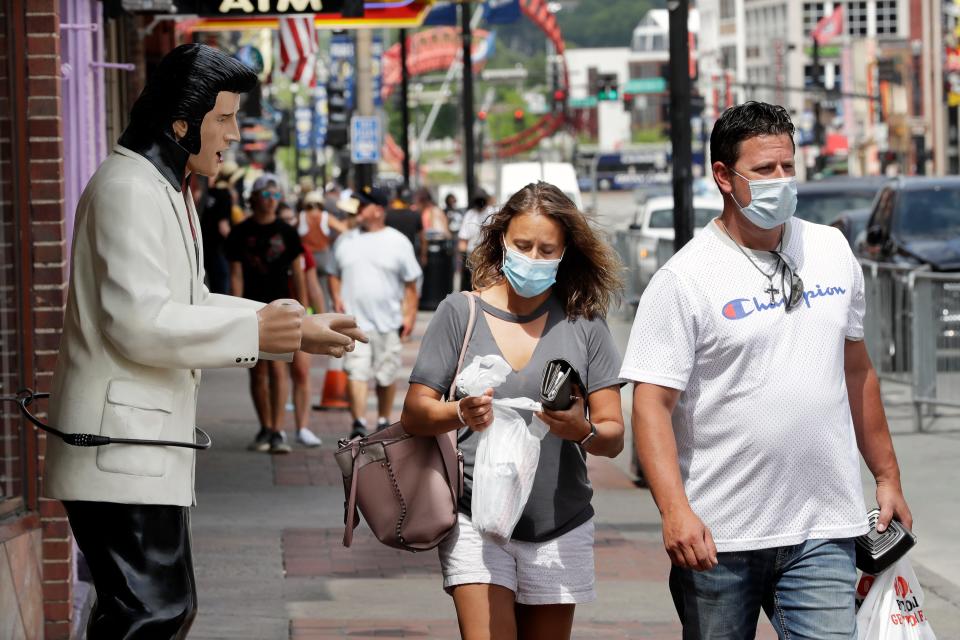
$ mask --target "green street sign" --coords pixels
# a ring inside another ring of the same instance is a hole
[[[597,106],[597,98],[594,96],[589,96],[584,98],[571,98],[568,102],[568,106],[573,109],[592,108]]]
[[[663,77],[652,77],[648,78],[637,78],[628,80],[624,89],[625,94],[645,94],[662,93],[667,90],[666,81]]]

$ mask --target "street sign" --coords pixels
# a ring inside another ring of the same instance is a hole
[[[381,124],[378,116],[352,116],[351,121],[350,132],[351,162],[355,164],[374,164],[380,162],[381,134]]]
[[[571,98],[568,102],[568,106],[573,109],[593,108],[597,106],[597,99],[594,95],[582,98]]]
[[[180,0],[176,3],[178,13],[191,13],[205,17],[248,17],[256,15],[322,13],[340,13],[344,4],[343,0]]]
[[[390,2],[362,2],[364,17],[343,16],[342,12],[360,0],[179,0],[173,8],[179,15],[196,15],[198,19],[191,21],[188,27],[188,32],[231,31],[258,31],[264,29],[277,29],[279,16],[301,13],[313,14],[316,29],[400,28],[420,26],[430,9],[432,0],[405,0]],[[316,11],[312,7],[322,1],[323,11]],[[306,10],[299,10],[299,6],[305,6]]]
[[[636,78],[628,80],[624,88],[624,93],[629,94],[646,94],[663,93],[667,91],[666,79],[662,77],[650,77],[648,78]]]
[[[313,139],[313,116],[314,110],[306,106],[300,106],[295,109],[295,117],[296,145],[297,149],[302,150],[308,149],[312,147]]]

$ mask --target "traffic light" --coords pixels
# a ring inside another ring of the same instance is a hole
[[[598,74],[597,79],[597,92],[596,96],[599,101],[615,101],[619,100],[619,91],[618,82],[616,74]]]
[[[523,108],[518,108],[513,111],[514,122],[517,130],[521,130],[523,128],[525,115]]]
[[[552,111],[557,112],[561,112],[565,110],[566,96],[565,90],[558,88],[552,92]]]
[[[624,110],[628,113],[632,113],[634,109],[636,94],[632,94],[624,92],[622,97],[623,101]]]
[[[478,120],[482,122],[486,120],[488,115],[486,111],[482,110],[481,110],[477,112],[476,116]]]
[[[337,148],[345,147],[348,143],[349,123],[350,114],[348,112],[344,83],[331,80],[327,86],[328,116],[328,126],[326,138],[327,145]]]

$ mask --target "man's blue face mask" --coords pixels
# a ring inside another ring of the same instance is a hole
[[[747,219],[756,226],[765,229],[772,229],[784,223],[795,214],[797,203],[797,183],[795,177],[791,177],[757,180],[749,180],[731,167],[732,172],[748,183],[752,201],[744,207],[730,194],[740,210]]]

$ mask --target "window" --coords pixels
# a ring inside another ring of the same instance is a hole
[[[876,31],[877,35],[887,35],[896,36],[898,32],[897,18],[898,10],[896,0],[877,0],[876,5]]]
[[[735,19],[736,7],[736,0],[720,0],[719,16],[721,20]]]
[[[854,36],[864,36],[868,35],[868,10],[867,8],[868,2],[863,1],[848,2],[845,19],[847,24],[847,34]]]
[[[803,24],[804,34],[810,34],[813,30],[818,22],[825,14],[824,2],[805,2],[803,6]]]

